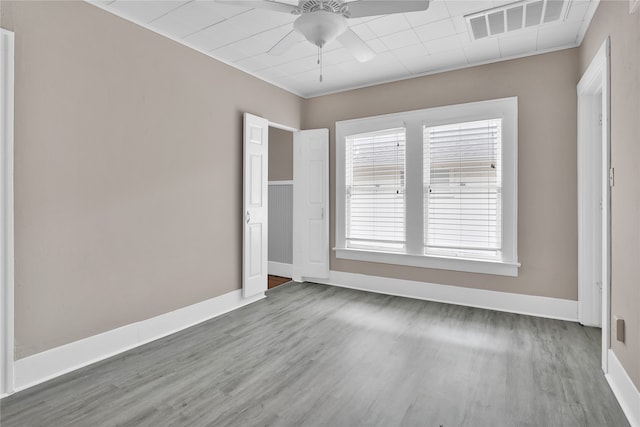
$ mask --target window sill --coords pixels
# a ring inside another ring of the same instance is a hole
[[[500,261],[442,257],[427,255],[420,255],[404,254],[358,249],[334,248],[337,258],[342,259],[373,262],[418,267],[477,273],[517,277],[520,263]]]

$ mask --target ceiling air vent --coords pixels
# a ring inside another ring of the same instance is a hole
[[[567,15],[572,0],[525,0],[471,14],[465,16],[473,40],[476,40],[501,34],[520,30],[556,21],[564,20]]]

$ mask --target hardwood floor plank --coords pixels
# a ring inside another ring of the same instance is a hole
[[[272,275],[268,275],[268,289],[271,289],[275,287],[288,282],[292,280],[289,278],[278,276]]]
[[[289,283],[268,291],[267,298],[207,322],[3,399],[0,403],[0,422],[3,427],[44,426],[341,426],[628,426],[627,422],[600,369],[600,331],[574,323],[389,296],[308,283]]]

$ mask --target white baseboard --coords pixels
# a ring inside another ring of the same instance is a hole
[[[629,422],[632,427],[640,427],[640,393],[635,386],[613,351],[609,348],[607,357],[608,365],[608,372],[605,376],[611,388],[619,403]]]
[[[578,301],[535,296],[486,290],[398,279],[335,271],[330,271],[329,279],[308,279],[313,282],[391,295],[481,308],[494,310],[570,321],[578,321]]]
[[[288,278],[292,278],[293,264],[289,264],[271,261],[268,261],[268,274]]]
[[[180,309],[96,335],[15,361],[14,392],[22,390],[91,364],[102,360],[190,327],[264,298],[264,294],[257,295],[246,299],[242,297],[242,290],[237,290]]]

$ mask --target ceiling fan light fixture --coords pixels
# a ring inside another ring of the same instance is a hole
[[[297,18],[294,24],[295,30],[304,35],[306,39],[317,47],[321,48],[327,43],[332,41],[345,32],[347,28],[347,21],[345,17],[341,15],[323,10],[317,10],[317,11],[306,13]]]

